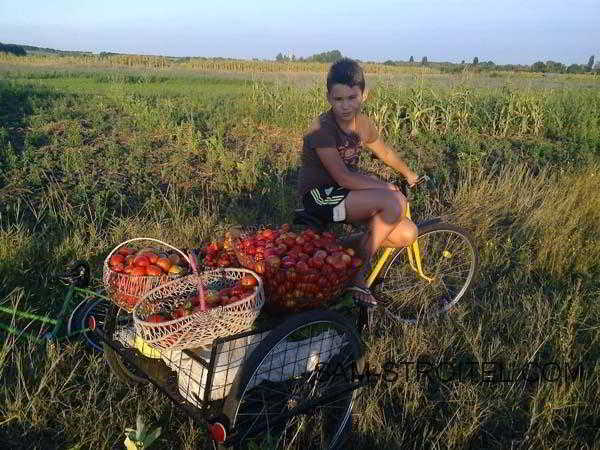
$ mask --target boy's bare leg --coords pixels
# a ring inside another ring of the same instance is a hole
[[[351,191],[346,198],[346,220],[350,222],[368,220],[369,231],[362,236],[359,248],[359,254],[365,262],[363,268],[357,275],[354,281],[355,286],[365,287],[365,277],[370,268],[370,260],[379,248],[385,243],[397,245],[403,244],[406,239],[406,224],[402,226],[393,236],[388,237],[402,222],[404,209],[406,201],[403,195],[399,192],[387,190],[369,189],[365,190]],[[366,298],[362,299],[367,303],[375,303],[374,297],[365,294]]]
[[[403,217],[397,225],[383,242],[381,247],[403,248],[412,244],[417,239],[418,230],[415,224],[410,219]]]

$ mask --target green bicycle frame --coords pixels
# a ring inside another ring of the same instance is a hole
[[[88,294],[106,299],[110,301],[110,299],[96,292],[81,288],[71,286],[70,285],[57,318],[53,319],[49,317],[35,314],[13,308],[0,307],[0,313],[6,313],[21,318],[40,322],[53,326],[53,330],[44,334],[43,338],[39,338],[37,334],[28,333],[0,322],[0,329],[7,331],[10,334],[28,338],[37,342],[44,342],[48,340],[62,340],[74,335],[82,333],[91,330],[87,328],[68,334],[60,335],[61,328],[63,327],[67,310],[73,297],[75,290],[79,293]]]

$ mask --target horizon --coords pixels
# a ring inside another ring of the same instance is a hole
[[[165,5],[156,1],[146,2],[132,1],[124,5],[111,0],[99,5],[87,5],[69,0],[60,0],[50,4],[34,0],[26,0],[17,4],[0,4],[0,41],[66,51],[101,52],[170,57],[193,57],[273,60],[279,52],[304,58],[335,49],[352,58],[382,63],[387,60],[408,61],[412,55],[417,63],[425,56],[429,62],[470,63],[476,56],[480,62],[492,61],[496,64],[530,65],[538,61],[554,61],[566,64],[586,64],[590,56],[598,54],[600,38],[600,1],[580,0],[564,6],[559,0],[532,1],[525,5],[516,0],[509,0],[500,5],[494,2],[467,0],[434,1],[424,4],[411,0],[399,4],[390,0],[376,0],[367,6],[348,1],[343,7],[332,4],[320,4],[317,13],[309,7],[317,2],[308,0],[301,6],[264,1],[258,6],[234,1],[224,4],[202,6],[190,1],[180,1]]]

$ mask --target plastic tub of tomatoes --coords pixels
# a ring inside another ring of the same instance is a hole
[[[244,268],[223,268],[196,274],[188,275],[155,288],[144,295],[142,301],[134,307],[133,316],[136,333],[144,342],[152,347],[164,350],[179,350],[210,346],[216,338],[229,336],[250,329],[264,304],[265,298],[262,279],[255,273]]]
[[[120,307],[131,313],[143,295],[155,287],[172,281],[177,278],[191,273],[191,266],[188,256],[176,248],[159,240],[151,238],[134,238],[120,244],[111,251],[106,258],[103,265],[103,282],[111,299]]]
[[[243,266],[256,272],[262,276],[265,284],[266,303],[265,308],[268,312],[275,314],[283,314],[318,308],[325,307],[338,297],[349,280],[355,276],[362,265],[362,260],[356,256],[353,248],[343,248],[334,233],[327,232],[319,233],[310,229],[299,232],[292,231],[289,225],[285,224],[275,230],[270,228],[242,233],[236,240],[234,246],[238,260]]]

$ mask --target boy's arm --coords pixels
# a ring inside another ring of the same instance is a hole
[[[328,172],[338,185],[350,190],[367,189],[377,189],[398,190],[397,186],[358,173],[349,171],[341,158],[338,151],[334,148],[317,148],[316,152],[323,165]]]
[[[418,176],[408,167],[392,148],[385,144],[381,138],[378,138],[374,141],[365,145],[381,160],[387,165],[401,173],[406,179],[411,187],[418,180]]]

